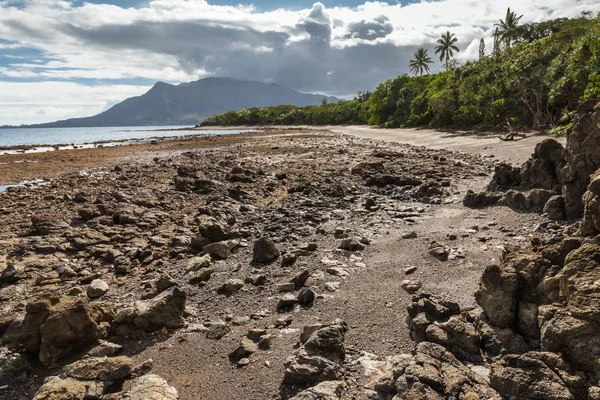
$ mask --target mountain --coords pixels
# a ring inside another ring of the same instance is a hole
[[[105,111],[97,115],[84,118],[76,118],[49,123],[30,125],[26,127],[84,127],[129,126],[184,125],[195,125],[205,118],[220,113],[244,108],[286,104],[303,106],[320,104],[324,95],[302,93],[275,83],[265,83],[224,78],[206,78],[197,81],[175,85],[158,82],[147,92],[141,96],[129,98]],[[336,102],[340,99],[328,96],[328,102]]]

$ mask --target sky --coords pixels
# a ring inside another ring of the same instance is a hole
[[[523,16],[521,22],[535,22],[562,17],[573,17],[584,11],[600,12],[600,1],[593,0],[440,0],[369,2],[358,0],[323,0],[319,2],[303,0],[256,0],[252,3],[232,0],[0,0],[0,125],[44,122],[96,114],[129,97],[144,94],[157,80],[176,84],[214,76],[279,83],[303,92],[350,97],[358,91],[372,90],[382,81],[408,72],[408,63],[417,47],[424,46],[433,57],[434,42],[448,30],[458,37],[459,52],[457,58],[459,64],[477,57],[480,37],[485,39],[487,48],[491,49],[494,24],[504,17],[508,6]],[[435,62],[433,73],[441,68],[441,63]]]

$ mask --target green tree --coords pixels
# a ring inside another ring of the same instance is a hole
[[[439,56],[440,62],[443,62],[448,71],[449,63],[450,59],[454,56],[454,52],[459,52],[459,48],[455,44],[458,40],[455,35],[448,31],[442,35],[440,39],[437,40],[438,46],[435,47],[435,54]]]
[[[494,25],[498,28],[494,35],[500,40],[505,43],[506,47],[511,47],[511,45],[516,36],[518,24],[521,19],[523,15],[518,16],[513,10],[512,12],[509,6],[504,20],[501,20]]]
[[[409,62],[410,71],[415,75],[420,74],[418,75],[422,76],[424,72],[429,73],[431,68],[427,65],[433,63],[433,62],[427,53],[429,51],[422,47],[417,49],[417,50],[414,54],[414,59]]]

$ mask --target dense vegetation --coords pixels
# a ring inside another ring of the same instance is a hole
[[[509,11],[502,24],[510,23],[509,29],[504,26],[495,35],[495,47],[493,53],[459,67],[445,59],[446,70],[432,75],[411,76],[403,75],[380,84],[372,93],[361,93],[352,100],[306,107],[284,106],[244,109],[214,116],[204,121],[203,125],[341,124],[368,124],[392,127],[426,125],[438,126],[449,125],[483,125],[494,126],[509,123],[537,128],[547,126],[560,130],[569,125],[572,113],[582,101],[600,97],[600,17],[585,13],[575,19],[560,19],[538,23],[517,25],[519,17]]]

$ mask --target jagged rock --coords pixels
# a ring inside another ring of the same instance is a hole
[[[210,268],[205,268],[194,272],[188,280],[189,283],[194,284],[195,284],[208,281],[212,275],[215,271],[214,269]]]
[[[499,192],[484,192],[476,193],[469,189],[463,200],[463,206],[470,208],[482,208],[498,204],[498,203],[503,196],[503,194]]]
[[[86,356],[93,357],[112,357],[122,352],[124,348],[120,345],[102,340],[99,340],[98,346],[96,346],[86,354]]]
[[[510,398],[514,397],[528,399],[570,400],[575,398],[566,385],[561,376],[556,373],[541,359],[544,353],[533,352],[520,355],[508,355],[504,357],[499,361],[493,364],[490,377],[490,385],[506,398]]]
[[[133,307],[120,310],[115,317],[115,323],[122,325],[130,325],[150,331],[166,328],[171,329],[177,329],[182,327],[184,323],[182,315],[185,308],[187,294],[175,286],[164,291],[155,297],[148,300],[141,301],[137,301]]]
[[[231,359],[236,361],[240,359],[248,357],[252,354],[258,351],[258,345],[248,337],[243,337],[240,345],[229,354],[229,356]]]
[[[131,374],[133,366],[133,362],[130,357],[120,356],[118,357],[95,357],[85,358],[65,367],[64,372],[68,377],[80,380],[92,380],[109,381],[122,380],[126,378]]]
[[[254,245],[253,252],[253,263],[266,264],[275,261],[279,257],[280,253],[275,244],[270,238],[265,237],[261,237]]]
[[[213,242],[219,242],[224,241],[229,239],[233,236],[229,227],[224,226],[219,224],[212,224],[207,226],[201,226],[200,231],[201,235],[207,238]]]
[[[517,210],[541,212],[545,207],[551,219],[573,219],[581,217],[584,212],[584,194],[590,182],[590,177],[600,166],[600,103],[590,101],[580,104],[579,113],[567,135],[567,143],[566,148],[553,139],[547,139],[537,144],[533,156],[519,169],[503,164],[497,166],[493,178],[486,191],[478,194],[469,191],[463,202],[464,206],[476,208],[500,203]],[[557,197],[550,201],[551,197],[559,194],[562,196],[562,201]],[[498,197],[498,193],[506,192],[500,201]]]
[[[488,185],[486,189],[489,192],[504,191],[520,186],[522,180],[521,173],[521,169],[512,165],[503,162],[495,166],[493,175],[492,180]]]
[[[422,342],[417,345],[414,357],[404,361],[394,368],[393,374],[394,386],[384,385],[386,391],[395,390],[395,399],[473,399],[500,400],[501,396],[489,386],[485,378],[473,372],[466,366],[459,361],[449,352],[441,346],[430,342]]]
[[[26,314],[23,320],[15,320],[1,339],[11,348],[17,351],[37,353],[41,362],[45,365],[50,365],[61,360],[86,347],[91,347],[98,339],[105,338],[108,334],[113,315],[112,310],[103,305],[97,304],[91,304],[84,300],[53,295],[27,303]]]
[[[429,341],[443,346],[459,359],[472,362],[482,362],[481,349],[478,332],[473,324],[462,315],[459,305],[445,296],[423,293],[414,297],[412,303],[407,309],[409,315],[408,325],[412,338],[418,342]]]
[[[216,243],[212,243],[205,246],[202,248],[203,253],[208,254],[214,258],[219,260],[223,260],[228,258],[230,254],[230,245],[226,242],[218,242]]]
[[[560,172],[566,163],[563,146],[554,139],[548,138],[536,145],[532,158],[525,162],[521,169],[521,182],[520,186],[525,189],[546,189],[554,192],[560,184],[559,178]]]
[[[338,320],[330,324],[322,327],[313,332],[303,345],[292,354],[285,362],[285,372],[283,382],[285,384],[315,384],[322,381],[341,380],[344,375],[344,370],[342,365],[345,359],[344,339],[348,328],[345,322]]]
[[[192,272],[197,271],[201,269],[206,268],[210,266],[212,262],[212,260],[209,254],[199,257],[195,257],[193,258],[188,262],[186,272]]]
[[[69,219],[66,215],[56,214],[48,214],[44,215],[36,215],[31,217],[32,227],[34,232],[40,235],[46,235],[63,231],[70,228]]]
[[[210,326],[207,331],[206,336],[208,339],[219,340],[222,338],[231,331],[231,327],[225,323],[221,322],[217,323],[215,323]]]
[[[476,293],[475,297],[478,303],[484,310],[493,325],[505,328],[514,326],[516,321],[517,307],[517,292],[519,288],[517,272],[510,264],[504,264],[503,266],[497,265],[488,266],[483,273],[479,289]]]
[[[584,208],[583,219],[580,226],[580,231],[581,235],[586,236],[596,235],[600,233],[600,169],[591,177],[591,181],[583,197],[583,204]]]
[[[97,398],[102,394],[103,390],[102,384],[99,382],[90,381],[84,382],[69,378],[63,379],[57,376],[53,376],[46,379],[33,398],[33,400],[72,400],[88,398]]]
[[[166,381],[157,375],[149,374],[150,375],[145,375],[135,379],[131,385],[131,389],[123,396],[124,400],[178,400],[179,396],[177,390],[169,385]]]
[[[346,384],[342,381],[326,381],[322,382],[315,386],[300,392],[295,396],[289,400],[339,400],[346,386]]]

